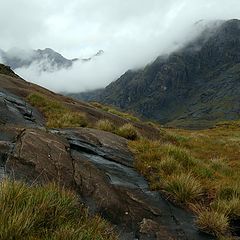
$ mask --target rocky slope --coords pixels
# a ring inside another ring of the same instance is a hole
[[[116,81],[112,83],[103,90],[87,94],[81,95],[83,99],[99,101],[106,104],[111,104],[126,110],[133,110],[142,117],[155,120],[163,124],[167,123],[171,126],[177,126],[197,128],[211,126],[217,121],[239,119],[240,115],[240,74],[240,57],[239,53],[240,47],[240,20],[230,20],[213,29],[208,29],[198,38],[180,50],[177,51],[168,56],[163,56],[158,58],[152,63],[140,70],[132,70],[127,72]]]
[[[119,117],[98,110],[87,104],[81,103],[53,93],[36,85],[27,82],[17,76],[8,68],[1,65],[0,72],[0,103],[1,107],[0,122],[0,178],[7,176],[27,181],[29,183],[45,183],[51,181],[55,181],[62,185],[75,191],[92,212],[99,213],[113,223],[119,231],[120,239],[212,239],[205,235],[200,234],[194,226],[192,214],[177,208],[162,198],[159,193],[150,191],[147,183],[144,179],[133,167],[133,156],[127,147],[128,141],[116,135],[102,131],[88,128],[49,129],[45,128],[45,120],[41,113],[26,102],[26,97],[29,93],[37,92],[62,101],[65,105],[77,111],[85,112],[91,123],[102,117],[110,119],[116,123],[128,121]],[[137,122],[135,126],[145,134],[151,132],[156,135],[156,130]]]

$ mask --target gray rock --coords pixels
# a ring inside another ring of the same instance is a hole
[[[21,126],[36,127],[43,127],[44,125],[44,120],[42,116],[38,111],[23,100],[16,96],[6,91],[7,90],[0,89],[0,124],[12,124]]]

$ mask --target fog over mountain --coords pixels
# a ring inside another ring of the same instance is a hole
[[[240,18],[240,4],[238,0],[171,0],[167,1],[159,0],[144,0],[140,1],[134,0],[125,2],[118,0],[105,0],[101,1],[95,0],[88,1],[84,0],[75,0],[67,2],[62,0],[44,1],[10,0],[1,4],[0,15],[0,23],[1,31],[0,48],[6,51],[15,47],[25,49],[44,49],[48,47],[63,55],[66,59],[81,58],[87,58],[95,54],[100,49],[104,49],[104,54],[90,62],[76,62],[72,68],[51,72],[38,72],[39,64],[34,63],[26,67],[17,68],[16,72],[28,80],[57,91],[77,92],[94,89],[105,86],[129,69],[139,68],[154,60],[157,56],[169,53],[181,47],[185,43],[197,36],[208,23],[219,19],[223,20],[235,18]],[[21,4],[21,11],[18,10],[17,4]],[[11,11],[11,18],[8,17]]]

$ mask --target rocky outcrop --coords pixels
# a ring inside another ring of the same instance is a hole
[[[59,101],[79,111],[80,103],[53,93],[37,86],[30,84],[19,78],[11,76],[11,73],[3,73],[0,77],[0,180],[7,176],[14,179],[25,181],[30,184],[41,184],[53,181],[76,192],[82,202],[87,205],[92,213],[99,213],[115,225],[119,231],[120,239],[128,240],[139,239],[210,239],[206,235],[201,235],[194,226],[194,218],[192,214],[175,207],[162,198],[159,193],[150,191],[147,182],[133,167],[133,156],[129,150],[127,140],[111,133],[87,128],[61,129],[46,129],[44,121],[40,113],[26,102],[23,97],[32,92],[39,92]],[[87,109],[89,116],[96,119],[100,116],[106,117],[108,115],[86,104],[81,106],[81,109]],[[156,130],[139,123],[134,125],[143,131],[156,134]],[[112,119],[119,121],[121,125],[126,120],[112,116]]]
[[[36,109],[32,107],[27,103],[25,101],[14,95],[9,93],[9,92],[0,88],[0,125],[3,124],[11,124],[24,126],[33,127],[43,127],[44,125],[44,120],[42,116]]]
[[[56,130],[49,131],[37,129],[30,129],[22,128],[20,129],[1,129],[0,150],[2,163],[5,163],[6,173],[16,179],[24,180],[30,183],[45,183],[53,180],[75,191],[79,196],[82,202],[89,206],[90,210],[94,213],[99,213],[113,223],[119,231],[121,239],[210,239],[207,237],[198,233],[193,224],[193,215],[173,206],[161,197],[159,193],[150,191],[147,183],[143,177],[134,170],[133,165],[133,157],[127,146],[127,140],[110,133],[97,130],[80,128],[76,129]]]

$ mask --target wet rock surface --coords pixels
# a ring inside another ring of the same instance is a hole
[[[175,207],[162,198],[159,193],[149,191],[148,185],[144,178],[133,169],[133,157],[127,146],[127,140],[112,134],[97,130],[80,128],[76,129],[56,130],[48,131],[37,129],[29,129],[24,128],[12,130],[0,129],[0,144],[1,162],[5,163],[4,168],[8,174],[16,179],[24,179],[28,182],[33,183],[42,183],[54,180],[67,187],[75,191],[83,202],[89,206],[91,212],[96,213],[97,212],[113,223],[120,232],[120,239],[212,239],[205,235],[201,235],[194,226],[194,217],[190,214],[181,209]]]
[[[7,124],[11,124],[24,126],[33,127],[43,127],[44,125],[44,120],[40,113],[35,109],[28,104],[23,100],[16,96],[0,88],[0,125]]]

